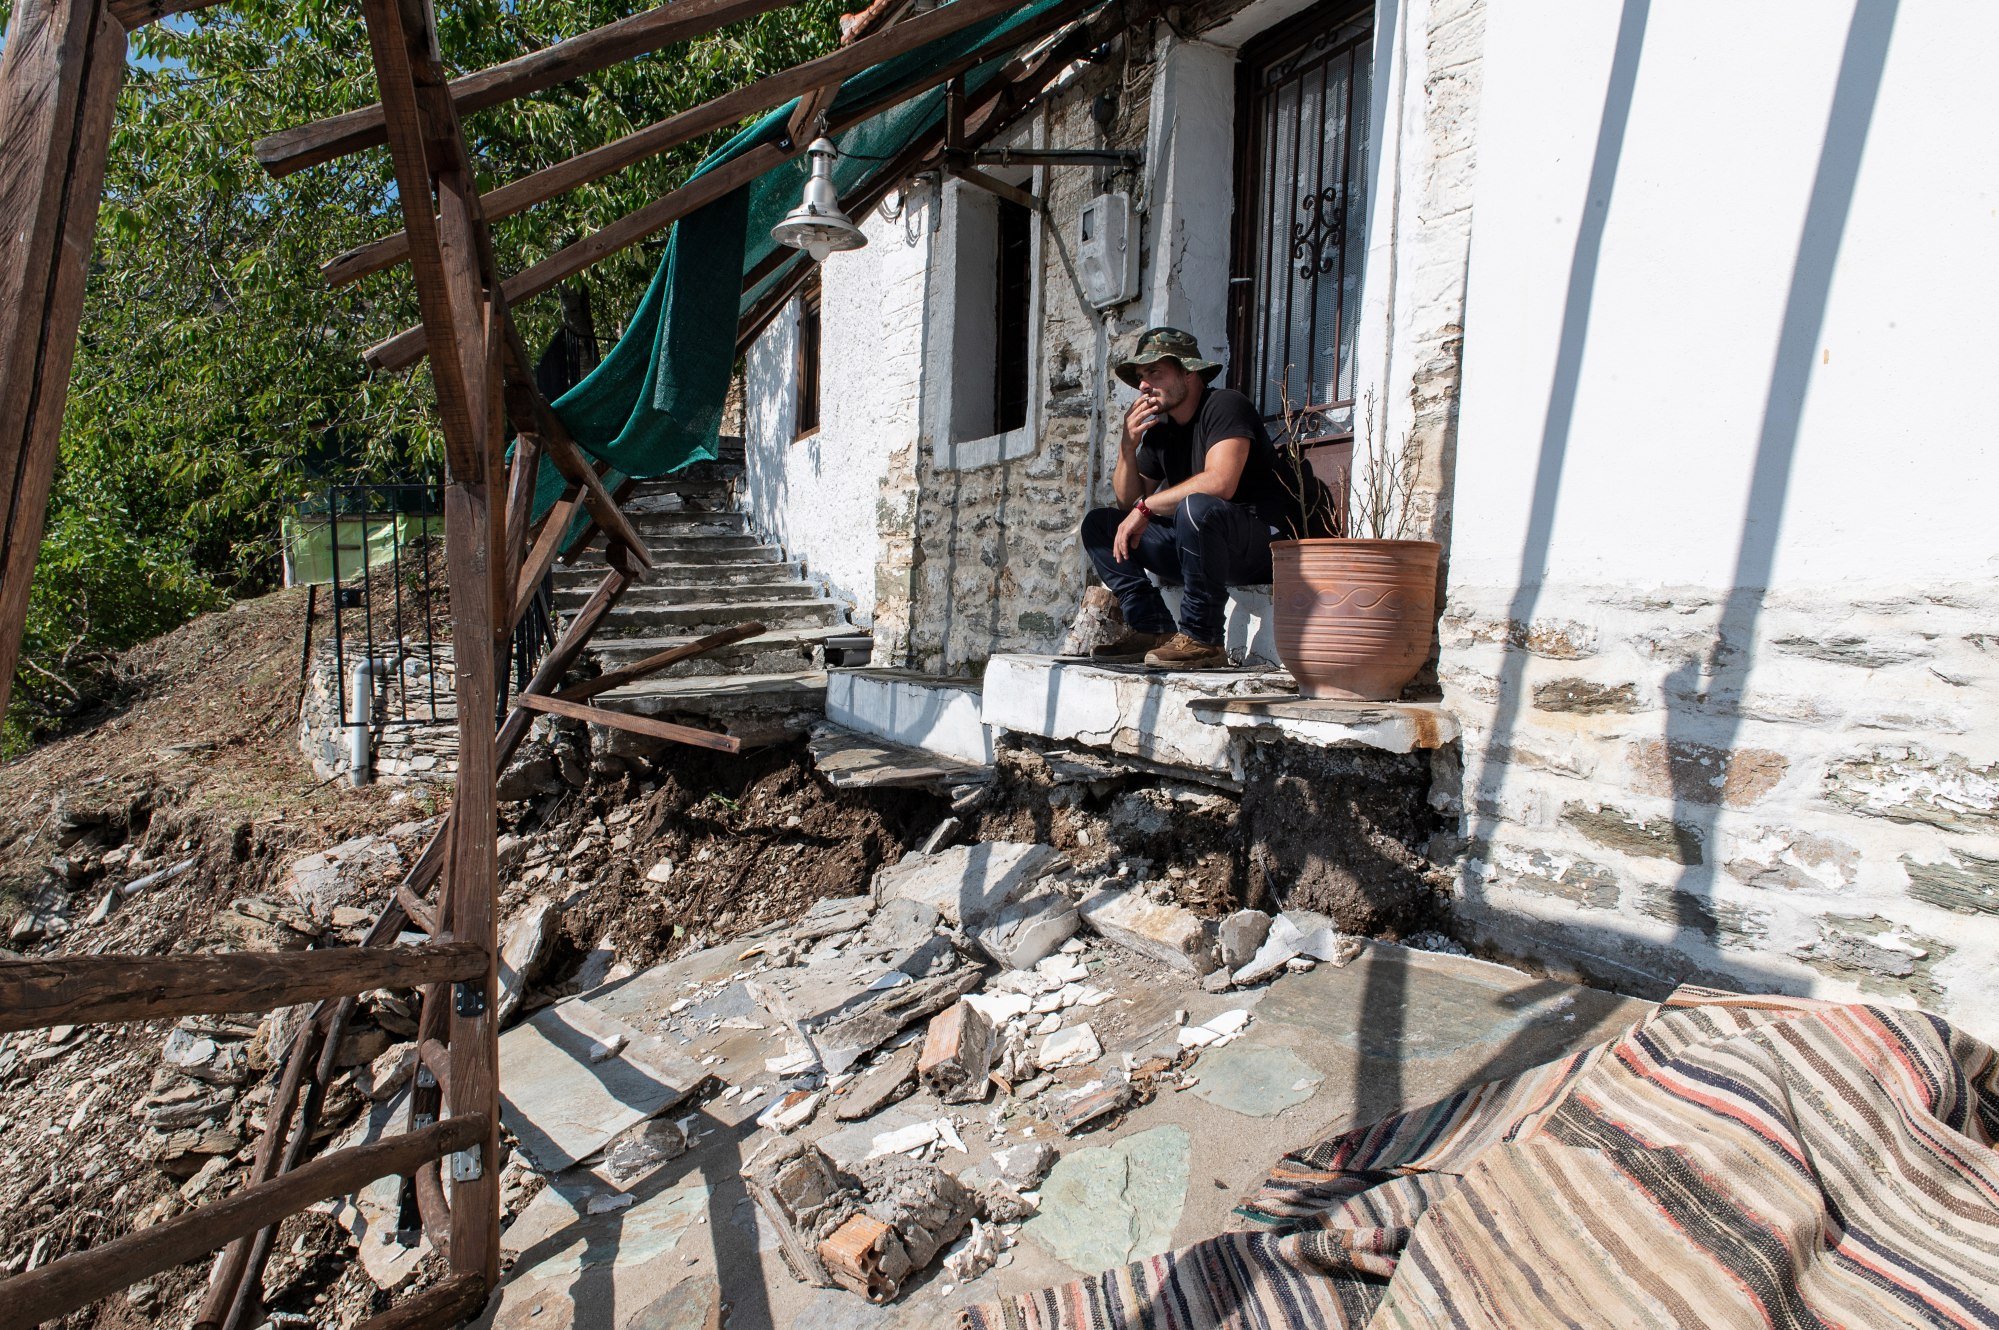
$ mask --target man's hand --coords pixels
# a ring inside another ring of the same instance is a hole
[[[1147,430],[1159,421],[1162,414],[1159,399],[1150,392],[1142,392],[1128,410],[1124,422],[1124,446],[1128,449],[1135,449]]]
[[[1136,552],[1139,540],[1149,523],[1149,518],[1144,509],[1134,507],[1121,522],[1115,534],[1112,553],[1115,560],[1122,562],[1128,560]]]

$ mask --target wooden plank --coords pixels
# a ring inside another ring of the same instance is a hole
[[[191,1015],[266,1011],[323,998],[358,994],[377,987],[403,987],[468,978],[479,973],[487,957],[477,948],[454,942],[415,947],[347,947],[308,951],[222,953],[172,956],[104,955],[0,962],[0,1032],[79,1023],[153,1020]]]
[[[593,463],[584,457],[565,426],[541,394],[532,377],[532,358],[509,316],[505,328],[506,401],[517,432],[532,431],[538,435],[550,459],[570,483],[581,486],[583,501],[597,524],[626,546],[643,569],[654,566],[649,550],[616,501],[605,488]]]
[[[125,30],[93,0],[18,0],[0,56],[0,538],[0,713],[7,707],[16,670],[60,434],[114,113],[124,70]]]
[[[674,0],[650,10],[555,43],[547,47],[451,81],[448,89],[459,113],[466,114],[580,77],[651,51],[784,6],[791,0]],[[386,142],[384,105],[380,103],[268,136],[254,144],[254,155],[269,173],[280,176]]]
[[[300,1114],[297,1129],[285,1146],[279,1175],[297,1168],[313,1140],[329,1088],[336,1073],[347,1029],[358,1006],[356,998],[343,996],[327,1014],[326,1031]],[[260,1228],[251,1241],[248,1260],[221,1330],[250,1330],[261,1310],[261,1280],[276,1237],[277,1227],[275,1222]]]
[[[450,1054],[445,1045],[435,1038],[428,1038],[420,1041],[418,1048],[419,1058],[422,1064],[432,1075],[445,1095],[450,1095]]]
[[[266,1124],[260,1137],[249,1178],[251,1185],[268,1180],[278,1171],[281,1154],[287,1145],[301,1083],[326,1030],[318,1020],[308,1020],[295,1036],[277,1089],[264,1114]],[[214,1330],[222,1326],[247,1269],[253,1243],[249,1236],[231,1242],[210,1276],[208,1289],[195,1319],[196,1330]]]
[[[1043,201],[1028,191],[1000,180],[986,172],[968,165],[959,165],[951,169],[951,174],[978,188],[1024,208],[1033,213],[1040,214],[1046,211]]]
[[[406,883],[399,882],[395,890],[395,899],[411,922],[434,939],[438,932],[436,919],[427,906]]]
[[[226,2],[224,0],[112,0],[108,7],[110,13],[128,33],[145,25],[173,15],[201,10]]]
[[[517,627],[560,552],[563,539],[581,502],[581,486],[571,485],[537,528],[533,544],[520,568],[512,601],[511,622]]]
[[[761,622],[752,621],[646,657],[633,665],[610,671],[553,695],[565,701],[580,702],[638,680],[677,663],[761,634],[767,629]]]
[[[471,310],[457,308],[452,277],[448,272],[440,219],[433,213],[433,167],[429,160],[430,144],[418,110],[415,73],[396,0],[362,0],[378,85],[387,111],[386,130],[405,222],[412,244],[412,264],[424,328],[433,332],[438,351],[432,373],[448,464],[456,473],[477,467],[476,440],[481,437],[476,387],[465,375],[466,357],[461,343],[470,329]]]
[[[528,539],[532,524],[532,513],[541,456],[540,437],[534,434],[517,434],[509,471],[505,529],[507,558],[506,575],[502,582],[510,594],[517,585],[528,551]],[[514,604],[513,595],[507,594],[502,602],[510,606]],[[516,615],[509,620],[510,627],[519,623]]]
[[[706,174],[556,252],[505,281],[503,289],[510,307],[545,291],[589,268],[595,263],[670,226],[675,220],[719,199],[796,154],[767,143]],[[386,371],[407,368],[428,352],[423,326],[408,329],[364,351],[363,360],[372,368]]]
[[[498,1093],[497,954],[497,758],[494,726],[499,639],[502,632],[487,573],[499,551],[494,547],[489,486],[454,480],[445,489],[447,555],[454,631],[459,752],[452,818],[451,872],[442,889],[448,897],[448,935],[479,947],[486,961],[478,975],[466,981],[479,998],[474,1007],[452,1001],[449,1030],[452,1093],[447,1101],[454,1113],[495,1112],[480,1145],[482,1165],[478,1178],[453,1181],[450,1189],[452,1269],[496,1285],[500,1275],[497,1112]]]
[[[481,207],[489,221],[511,216],[568,191],[775,108],[798,96],[806,102],[794,116],[789,130],[797,146],[804,146],[820,111],[829,110],[841,80],[949,34],[1012,9],[1018,0],[957,0],[878,35],[774,74],[494,189],[481,197]],[[336,287],[401,263],[409,253],[406,233],[397,232],[340,254],[321,267],[328,284]],[[1010,34],[1001,45],[1013,46],[1017,39]]]
[[[344,1196],[382,1177],[410,1172],[420,1164],[479,1142],[496,1128],[491,1118],[477,1115],[446,1120],[423,1130],[333,1153],[271,1180],[245,1187],[223,1200],[93,1248],[68,1255],[44,1267],[0,1281],[0,1300],[10,1324],[31,1325],[59,1317],[142,1279],[199,1258],[224,1243],[252,1233],[316,1203]]]
[[[520,700],[528,708],[604,726],[721,752],[736,753],[741,752],[741,742],[732,736],[571,702],[553,696],[531,695]]]
[[[593,522],[588,522],[577,538],[560,557],[563,564],[573,566],[583,557],[602,530]],[[641,482],[635,477],[626,477],[612,493],[613,500],[621,506]]]
[[[487,1294],[485,1282],[473,1276],[460,1274],[450,1276],[431,1288],[404,1300],[394,1307],[362,1323],[357,1330],[436,1330],[457,1324],[476,1315],[484,1305]]]

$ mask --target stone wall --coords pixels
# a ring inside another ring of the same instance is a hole
[[[1104,363],[1111,341],[1145,326],[1140,301],[1110,312],[1103,324],[1082,296],[1076,253],[1076,218],[1081,205],[1106,190],[1130,191],[1135,207],[1143,207],[1142,181],[1128,172],[1112,178],[1097,168],[1067,167],[1037,171],[1037,189],[1048,205],[1040,227],[1040,316],[1035,372],[1041,376],[1032,452],[982,466],[942,466],[934,435],[947,424],[926,419],[923,444],[916,450],[908,659],[931,672],[961,672],[1004,650],[1057,650],[1084,588],[1086,563],[1077,532],[1093,488],[1109,484],[1092,449],[1103,450],[1109,391]],[[1032,116],[1049,148],[1142,147],[1146,134],[1150,80],[1150,32],[1118,42],[1107,65],[1090,66]],[[1100,130],[1090,111],[1097,95],[1114,93],[1117,113],[1108,131]],[[949,364],[934,364],[927,373],[951,373]],[[1133,42],[1127,71],[1125,41]]]
[[[1456,586],[1442,629],[1442,677],[1448,704],[1465,725],[1462,801],[1440,791],[1440,802],[1462,819],[1461,919],[1492,944],[1634,991],[1658,993],[1678,982],[1913,1002],[1999,1033],[1999,739],[1984,722],[1999,675],[1999,592],[1987,583],[1836,595],[1722,593],[1696,588],[1542,588],[1533,619],[1512,619],[1506,594]]]
[[[385,784],[448,783],[455,780],[457,734],[451,644],[437,644],[431,657],[422,643],[414,643],[397,671],[375,689],[373,761],[374,780]],[[299,744],[321,780],[347,779],[351,771],[349,743],[340,706],[340,685],[332,643],[322,643],[315,653],[306,683],[298,730]],[[376,649],[393,658],[395,652],[378,642]],[[349,686],[353,660],[349,657]]]

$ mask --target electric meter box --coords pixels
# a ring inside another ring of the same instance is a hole
[[[1120,192],[1099,195],[1080,208],[1078,254],[1085,296],[1094,307],[1101,309],[1125,303],[1138,295],[1139,269],[1139,239],[1129,196]]]

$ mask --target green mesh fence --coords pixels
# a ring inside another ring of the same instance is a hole
[[[788,263],[750,293],[744,291],[745,275],[778,247],[769,232],[798,202],[810,167],[800,155],[675,224],[660,265],[626,331],[595,370],[553,405],[584,451],[614,469],[605,482],[613,488],[627,477],[653,478],[715,456],[723,403],[733,367],[736,332],[749,304],[792,268]],[[872,105],[1043,14],[1059,0],[1036,0],[857,74],[843,83],[832,111]],[[941,119],[945,93],[940,86],[885,110],[836,138],[842,155],[832,168],[836,187],[845,195]],[[757,146],[782,140],[795,100],[746,128],[699,165],[692,176],[706,174]],[[552,464],[544,463],[537,492],[536,518],[552,507],[564,487]],[[965,76],[968,89],[975,92],[996,75],[1013,51],[1004,50]]]

